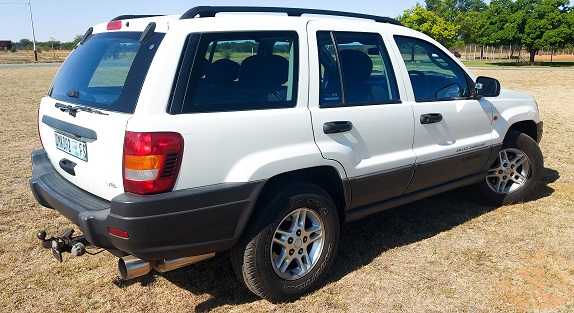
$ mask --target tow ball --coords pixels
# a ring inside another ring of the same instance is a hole
[[[46,239],[47,235],[46,231],[38,231],[36,235],[38,239],[42,240],[42,247],[47,249],[51,249],[54,258],[60,262],[62,262],[62,255],[64,252],[68,252],[75,256],[80,256],[86,253],[86,246],[91,244],[82,236],[72,237],[74,230],[70,228],[68,228],[59,233],[56,237],[51,237],[48,239]]]

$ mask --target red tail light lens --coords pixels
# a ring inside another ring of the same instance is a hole
[[[183,137],[178,133],[165,132],[161,133],[152,133],[126,132],[124,144],[124,158],[123,163],[124,173],[124,191],[138,194],[156,194],[173,190],[178,174],[183,154]]]

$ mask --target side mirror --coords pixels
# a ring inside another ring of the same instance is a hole
[[[476,94],[477,97],[483,96],[486,97],[497,97],[500,93],[501,90],[500,83],[497,79],[482,76],[477,78],[475,86]]]

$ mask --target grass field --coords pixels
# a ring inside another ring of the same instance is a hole
[[[35,61],[34,55],[33,51],[22,50],[22,51],[13,52],[7,51],[0,51],[0,64],[11,64],[34,63]],[[69,50],[58,50],[54,51],[42,51],[37,53],[38,57],[38,61],[42,63],[56,63],[63,62],[70,52]]]
[[[121,282],[116,267],[116,258],[107,253],[76,258],[66,255],[64,263],[57,263],[48,250],[43,250],[34,235],[37,230],[46,229],[51,236],[72,224],[56,213],[37,204],[29,191],[28,182],[30,171],[29,152],[42,146],[37,137],[37,106],[58,68],[32,68],[12,69],[0,68],[0,108],[3,114],[0,121],[0,306],[2,311],[35,312],[76,312],[95,311],[150,312],[226,311],[241,312],[266,311],[331,312],[572,312],[574,308],[574,162],[574,125],[574,101],[571,94],[574,71],[561,69],[475,69],[475,74],[497,77],[504,87],[529,92],[537,98],[545,124],[545,132],[541,146],[545,156],[545,167],[540,185],[524,203],[495,208],[478,205],[470,199],[465,189],[460,189],[384,212],[343,226],[339,251],[327,280],[320,289],[295,302],[275,305],[257,298],[244,289],[236,279],[226,253],[209,260],[164,274],[152,274],[127,282]]]

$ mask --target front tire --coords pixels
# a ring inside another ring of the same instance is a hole
[[[479,202],[489,205],[499,206],[514,203],[521,201],[533,191],[540,179],[543,168],[543,155],[538,145],[532,138],[525,134],[514,130],[510,130],[505,139],[502,147],[497,159],[488,171],[486,179],[483,182],[473,185],[476,197]]]
[[[255,294],[272,302],[290,301],[298,298],[302,295],[317,288],[326,275],[332,264],[336,252],[339,235],[339,220],[335,206],[329,195],[315,184],[297,183],[269,193],[267,197],[263,197],[253,214],[252,220],[241,239],[231,250],[232,264],[240,280]]]

